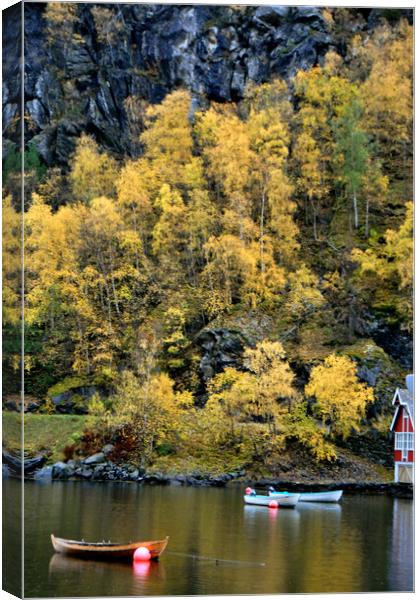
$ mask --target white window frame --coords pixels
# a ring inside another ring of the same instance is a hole
[[[400,450],[404,452],[414,450],[414,433],[410,432],[395,432],[395,450]]]

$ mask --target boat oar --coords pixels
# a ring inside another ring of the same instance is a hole
[[[190,554],[171,551],[167,551],[166,554],[170,554],[175,556],[179,556],[192,558],[198,560],[212,561],[216,563],[216,564],[221,563],[226,563],[237,564],[247,566],[266,566],[266,563],[260,562],[255,562],[236,560],[224,559],[220,558],[208,557],[200,555]]]

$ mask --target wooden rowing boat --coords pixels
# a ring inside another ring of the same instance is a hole
[[[23,473],[25,478],[36,470],[42,467],[47,460],[45,456],[41,455],[31,458],[26,458],[22,461],[22,456],[12,454],[8,452],[3,449],[2,454],[3,461],[10,469],[12,475],[21,477]]]
[[[132,558],[135,550],[140,547],[144,547],[148,549],[151,555],[151,560],[157,560],[168,544],[169,536],[162,540],[133,542],[126,544],[106,542],[88,542],[59,538],[51,534],[51,540],[55,551],[69,555],[73,555],[85,558],[126,560]]]
[[[301,492],[300,495],[299,502],[339,502],[342,496],[343,492],[342,490],[335,490],[333,491],[309,492]],[[287,492],[279,492],[272,490],[269,491],[269,496],[276,500],[283,495],[287,494]]]
[[[244,500],[246,504],[253,505],[269,506],[270,502],[276,501],[277,505],[281,507],[285,507],[294,508],[299,500],[299,494],[291,493],[285,494],[279,494],[278,496],[274,497],[266,495],[248,494],[244,495]]]

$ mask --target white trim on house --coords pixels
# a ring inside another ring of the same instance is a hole
[[[395,392],[392,404],[394,405],[398,396],[399,404],[395,411],[393,419],[390,427],[390,431],[393,431],[394,426],[399,412],[399,408],[404,406],[406,410],[410,419],[412,425],[414,429],[414,425],[413,420],[408,404],[406,402],[402,402],[400,397],[399,394],[399,388],[397,388]]]
[[[408,451],[414,451],[414,432],[395,432],[395,442],[394,446],[395,450]]]
[[[401,404],[401,400],[399,396],[399,388],[396,388],[392,402],[392,405],[394,405],[396,401],[398,395],[398,398],[400,401]]]

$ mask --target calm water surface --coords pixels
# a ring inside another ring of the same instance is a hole
[[[352,592],[413,591],[413,501],[376,496],[344,496],[340,505],[300,504],[294,509],[270,510],[264,507],[243,506],[242,488],[141,487],[134,484],[110,484],[71,482],[38,483],[29,481],[25,486],[25,581],[25,597],[68,596],[116,596]],[[123,541],[160,538],[169,535],[170,542],[159,563],[138,566],[88,561],[54,554],[50,540],[51,533],[74,539]],[[19,494],[17,481],[4,481],[10,501]]]

